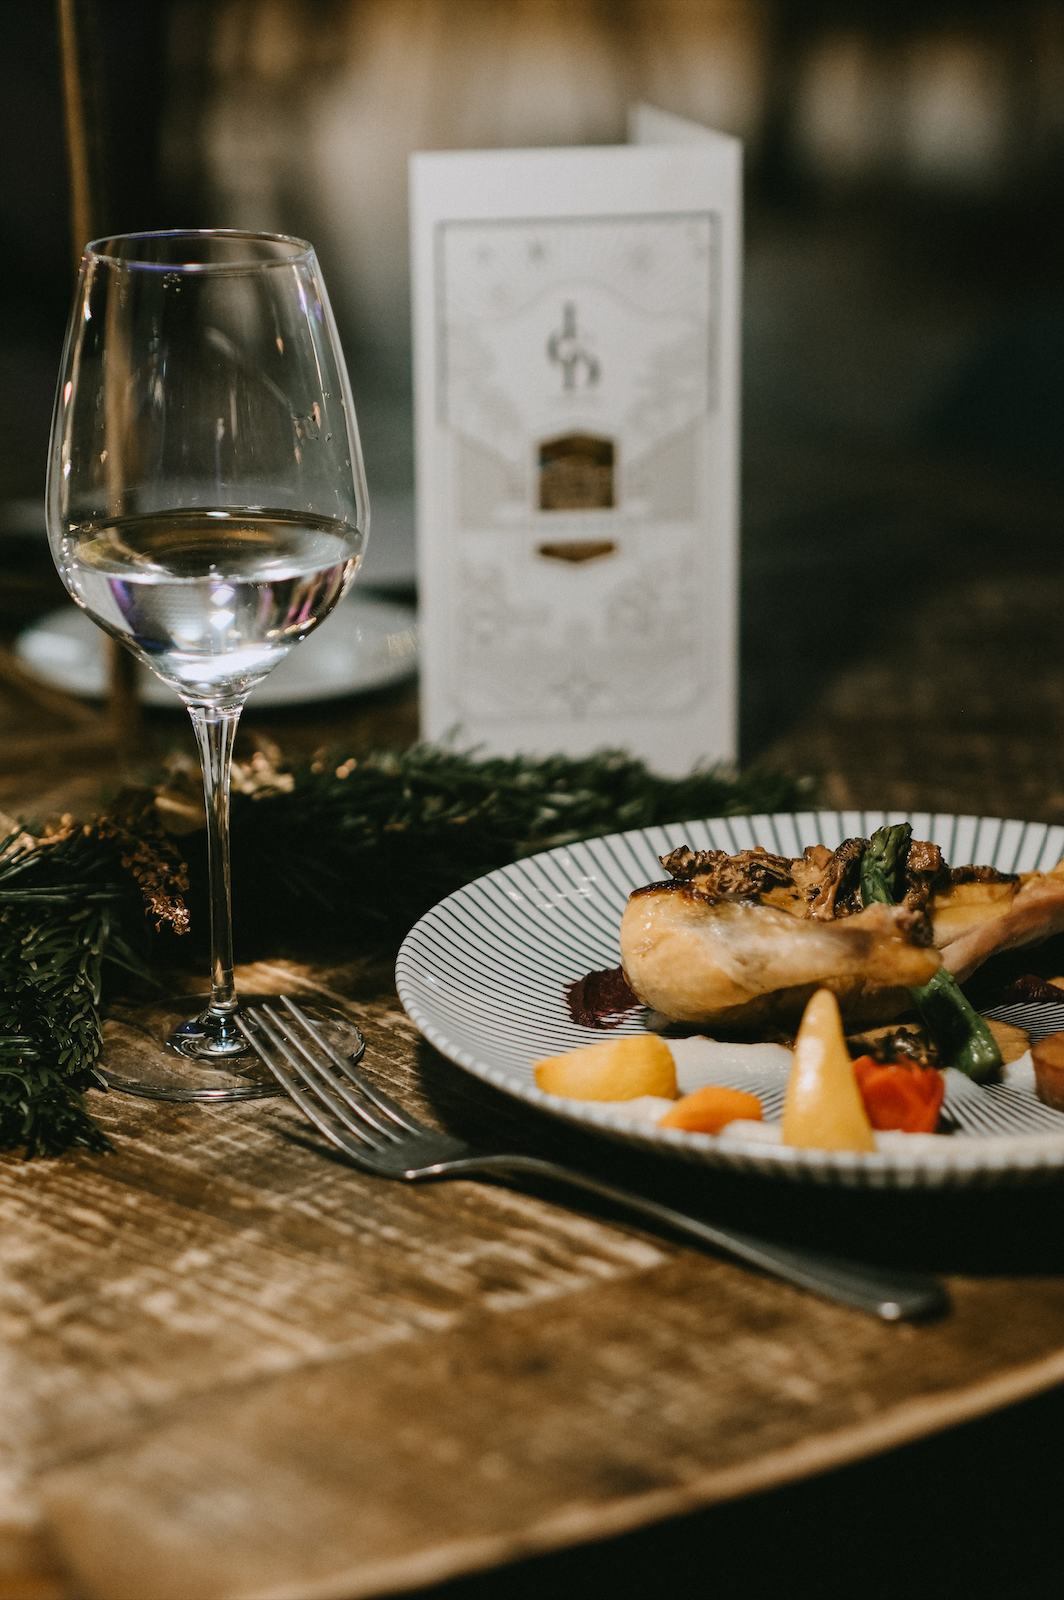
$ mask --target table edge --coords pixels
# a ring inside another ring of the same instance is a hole
[[[711,1471],[681,1486],[624,1498],[608,1506],[562,1512],[518,1533],[465,1540],[335,1573],[320,1582],[246,1591],[225,1600],[364,1600],[442,1582],[566,1548],[612,1538],[650,1524],[783,1486],[866,1459],[993,1412],[1043,1392],[1064,1381],[1064,1347],[1049,1356],[958,1390],[905,1402],[880,1416],[764,1454],[740,1465]]]

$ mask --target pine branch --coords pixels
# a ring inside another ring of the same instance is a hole
[[[80,1096],[86,1088],[106,1085],[96,1069],[102,1043],[99,1010],[107,964],[116,962],[150,980],[150,968],[134,946],[147,950],[146,909],[160,919],[185,915],[179,896],[185,880],[181,858],[159,826],[150,794],[120,797],[113,814],[81,829],[71,826],[39,841],[17,832],[0,845],[0,1148],[25,1147],[26,1155],[56,1155],[76,1144],[101,1152],[111,1146],[85,1109]]]
[[[419,916],[444,895],[498,866],[535,851],[619,830],[704,816],[790,809],[810,802],[806,785],[780,774],[697,772],[681,780],[658,778],[633,758],[611,751],[582,760],[478,759],[427,745],[401,753],[381,750],[356,758],[324,757],[288,770],[259,757],[239,775],[232,810],[236,937],[243,959],[272,950],[329,946],[390,955]],[[26,1154],[56,1155],[74,1145],[105,1151],[109,1142],[85,1110],[81,1092],[103,1081],[98,1074],[101,998],[126,973],[151,982],[151,962],[176,957],[190,917],[202,950],[208,925],[205,848],[198,832],[181,840],[190,865],[162,827],[154,790],[124,792],[105,816],[38,841],[17,832],[0,844],[0,1148],[25,1147]]]
[[[520,758],[484,760],[423,744],[401,753],[382,749],[354,759],[337,752],[278,774],[286,787],[260,788],[256,793],[234,793],[232,812],[234,911],[237,946],[248,956],[282,945],[290,949],[341,946],[355,952],[392,957],[409,928],[439,899],[487,872],[534,852],[617,831],[697,817],[792,809],[809,803],[809,785],[781,774],[751,772],[734,778],[718,770],[698,771],[682,779],[661,778],[624,753],[607,752],[581,760],[557,757],[542,761]],[[193,927],[206,926],[205,851],[198,835],[183,841],[190,854]]]

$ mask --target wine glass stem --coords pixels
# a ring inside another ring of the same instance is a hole
[[[209,1011],[220,1018],[229,1017],[237,1008],[233,971],[229,821],[231,761],[236,730],[243,707],[243,703],[221,707],[193,704],[188,707],[199,748],[207,818],[211,943],[211,999]]]

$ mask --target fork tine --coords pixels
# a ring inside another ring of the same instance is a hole
[[[370,1153],[375,1147],[362,1140],[362,1135],[355,1129],[347,1130],[346,1124],[339,1128],[327,1117],[322,1108],[288,1071],[271,1057],[265,1048],[260,1037],[248,1028],[242,1016],[238,1015],[235,1020],[245,1037],[293,1101],[327,1140],[344,1153],[358,1166],[366,1167],[371,1158]]]
[[[342,1113],[341,1109],[332,1099],[332,1094],[337,1094],[357,1117],[385,1139],[398,1142],[400,1135],[387,1125],[368,1107],[355,1097],[349,1088],[315,1058],[305,1045],[268,1004],[261,1006],[260,1018],[267,1018],[275,1031],[275,1040],[280,1048],[290,1045],[300,1054],[305,1065],[298,1063],[285,1048],[285,1055],[310,1089],[328,1099],[335,1114],[347,1125],[349,1120]],[[334,1052],[329,1059],[340,1059]],[[309,1077],[307,1067],[313,1075]]]
[[[380,1143],[371,1135],[377,1131],[366,1115],[353,1108],[362,1119],[363,1125],[359,1125],[344,1102],[337,1098],[324,1083],[316,1081],[289,1048],[287,1039],[272,1026],[261,1010],[249,1009],[246,1014],[293,1071],[306,1087],[299,1092],[305,1097],[308,1090],[319,1102],[323,1102],[330,1113],[343,1127],[371,1151],[377,1151]],[[263,1055],[276,1075],[276,1066]],[[262,1054],[258,1041],[253,1038],[253,1042]]]
[[[373,1104],[406,1132],[422,1135],[426,1132],[425,1126],[405,1113],[402,1108],[381,1090],[377,1088],[360,1072],[356,1070],[354,1063],[346,1060],[329,1044],[312,1021],[306,1015],[287,995],[282,995],[281,1001],[339,1069]]]

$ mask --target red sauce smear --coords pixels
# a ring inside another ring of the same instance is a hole
[[[587,973],[566,986],[565,995],[571,1017],[576,1025],[602,1030],[617,1028],[625,1013],[642,1004],[628,986],[621,967]]]

